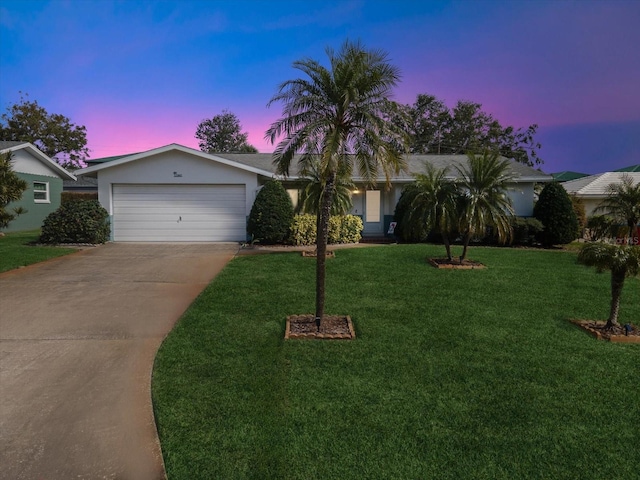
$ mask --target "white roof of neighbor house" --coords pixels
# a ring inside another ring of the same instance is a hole
[[[0,141],[0,153],[13,152],[24,149],[30,151],[31,155],[54,172],[61,178],[64,180],[70,180],[75,181],[76,177],[54,161],[41,151],[34,145],[32,143],[20,141]]]
[[[603,197],[607,196],[607,187],[613,183],[620,183],[624,175],[630,176],[633,180],[635,184],[640,183],[640,172],[608,172],[594,175],[593,175],[562,183],[563,186],[569,194],[574,194],[578,196],[584,196]]]

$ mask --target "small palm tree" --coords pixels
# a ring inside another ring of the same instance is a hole
[[[618,320],[621,296],[624,284],[626,278],[638,275],[640,272],[640,247],[634,246],[617,245],[601,242],[592,242],[584,245],[581,249],[578,255],[578,261],[584,265],[596,267],[599,272],[607,270],[611,270],[611,296],[610,313],[605,328],[612,328],[619,325]]]
[[[389,96],[399,80],[399,70],[388,62],[386,53],[378,50],[365,50],[360,44],[346,41],[337,54],[328,48],[329,69],[313,59],[305,59],[294,62],[293,66],[303,73],[304,77],[283,82],[268,104],[283,102],[282,117],[274,122],[267,131],[265,137],[274,143],[281,138],[273,154],[273,160],[279,174],[287,176],[295,158],[303,171],[317,161],[319,177],[323,186],[322,203],[318,213],[316,283],[316,323],[319,329],[324,312],[326,251],[329,218],[338,176],[341,171],[351,178],[355,166],[366,183],[373,184],[382,170],[389,184],[391,175],[407,168],[402,155],[408,144],[408,135],[389,118]]]
[[[486,151],[481,155],[468,154],[468,164],[464,167],[456,167],[460,177],[458,184],[460,190],[459,205],[460,210],[459,225],[463,240],[463,251],[460,259],[461,263],[466,257],[468,246],[471,239],[478,234],[484,235],[488,226],[495,228],[499,242],[507,242],[512,236],[512,230],[510,218],[515,214],[510,199],[507,194],[508,184],[513,178],[509,173],[509,161],[500,157],[498,153]]]
[[[599,206],[596,211],[608,213],[612,217],[620,222],[624,222],[628,228],[628,235],[631,237],[638,237],[638,224],[640,224],[640,181],[634,185],[634,179],[629,174],[624,174],[621,179],[621,183],[612,183],[608,185],[606,191],[607,197]]]
[[[318,164],[314,163],[307,170],[300,172],[306,179],[299,200],[296,211],[309,214],[317,214],[320,209],[325,186],[319,170]],[[344,172],[339,172],[336,179],[334,197],[331,206],[330,215],[345,215],[351,210],[353,205],[352,198],[352,190],[355,186],[350,177]]]
[[[457,199],[458,193],[456,183],[447,177],[448,168],[438,169],[427,163],[424,174],[417,174],[409,216],[409,222],[418,221],[424,225],[427,231],[432,231],[441,235],[446,250],[447,258],[451,261],[451,235],[455,228],[457,221]]]

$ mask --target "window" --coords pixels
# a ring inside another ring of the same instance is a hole
[[[34,203],[50,203],[49,190],[49,182],[33,182],[34,196]]]
[[[380,222],[380,190],[366,190],[366,209],[365,222]]]
[[[296,208],[299,200],[299,191],[296,189],[287,189],[287,192],[291,198],[294,209]]]

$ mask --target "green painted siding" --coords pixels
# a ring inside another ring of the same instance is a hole
[[[58,178],[40,175],[28,174],[17,172],[17,175],[28,183],[28,187],[25,191],[20,201],[11,203],[7,208],[22,207],[28,211],[17,217],[10,223],[8,228],[2,231],[10,232],[22,231],[40,229],[45,218],[59,207],[63,184],[62,179]],[[36,203],[34,200],[34,182],[41,182],[48,183],[49,187],[49,203]]]

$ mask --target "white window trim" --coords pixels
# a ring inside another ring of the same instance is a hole
[[[50,200],[50,193],[49,182],[38,181],[34,181],[33,183],[34,187],[34,203],[51,203]],[[43,199],[39,199],[35,198],[36,196],[36,192],[42,193],[43,191],[45,194],[45,198]],[[44,185],[46,189],[42,190],[36,190],[35,187],[36,184]]]

